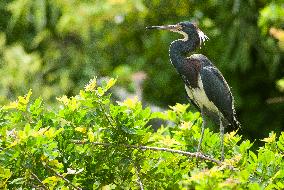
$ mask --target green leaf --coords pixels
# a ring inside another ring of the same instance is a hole
[[[3,179],[9,179],[12,175],[12,173],[10,169],[6,169],[0,166],[0,180]]]
[[[95,77],[88,82],[90,83],[85,86],[85,91],[94,91],[96,87],[97,84],[96,77]]]
[[[184,104],[180,104],[178,103],[174,106],[170,106],[170,107],[174,112],[179,113],[185,113],[188,107],[190,106],[187,104],[188,105]]]
[[[284,189],[284,183],[279,181],[279,182],[276,183],[277,187],[280,189]]]
[[[257,162],[258,159],[257,158],[256,154],[255,154],[251,151],[249,151],[249,155],[252,159],[253,162]]]
[[[281,132],[281,134],[277,143],[278,148],[282,151],[284,151],[284,132]]]
[[[25,178],[17,178],[13,180],[9,183],[11,184],[15,184],[20,185],[24,183],[25,182]]]
[[[88,139],[90,142],[94,142],[95,141],[95,137],[94,133],[90,128],[87,134],[88,135]]]
[[[136,130],[134,130],[134,129],[123,126],[121,128],[124,132],[128,134],[133,134],[131,135],[136,134]]]
[[[30,98],[32,94],[32,90],[29,90],[28,94],[27,94],[24,96],[19,96],[17,101],[12,102],[8,105],[7,106],[3,106],[3,109],[17,109],[21,111],[26,111],[28,103],[29,103]]]
[[[102,87],[98,87],[97,90],[97,92],[99,96],[103,96],[105,92],[105,91]]]
[[[254,182],[255,183],[249,183],[248,185],[248,189],[251,190],[261,190],[262,189],[258,183]]]
[[[262,141],[266,142],[267,143],[272,143],[276,141],[276,134],[273,132],[272,131],[269,135],[269,137],[263,139]]]
[[[110,79],[109,80],[106,85],[105,90],[106,91],[107,91],[113,86],[114,86],[117,80],[117,79],[112,78]]]
[[[56,182],[60,181],[60,178],[56,176],[53,176],[45,178],[42,182],[43,184],[47,184],[51,187],[53,187],[58,183]]]

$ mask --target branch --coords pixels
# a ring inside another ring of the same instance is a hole
[[[46,188],[41,187],[43,186],[38,186],[34,184],[32,184],[30,185],[34,188],[33,189],[41,190]]]
[[[67,184],[71,185],[74,189],[81,190],[82,190],[82,189],[76,186],[67,179],[62,175],[58,173],[52,168],[46,164],[44,163],[43,165],[53,172],[59,177],[64,180]]]
[[[137,177],[137,182],[139,185],[141,190],[144,190],[143,184],[141,179],[140,176],[139,171],[140,173],[140,167],[137,167],[135,163],[134,162],[134,166]]]
[[[101,110],[104,114],[109,124],[113,127],[115,126],[112,121],[113,121],[113,118],[110,116],[108,114],[100,101],[97,101],[97,103],[98,103]]]
[[[78,140],[72,140],[73,143],[78,144],[90,144],[98,146],[99,145],[108,147],[109,146],[123,146],[127,148],[137,149],[144,150],[150,150],[155,151],[168,152],[180,154],[185,155],[189,157],[194,157],[209,161],[217,164],[218,165],[222,165],[222,162],[203,154],[199,152],[191,153],[193,152],[188,152],[180,150],[171,149],[167,148],[153,147],[138,145],[121,144],[117,144],[98,142],[86,142]]]
[[[272,97],[274,98],[270,98],[266,100],[266,103],[269,104],[283,103],[284,101],[284,97]]]
[[[50,189],[46,186],[45,185],[38,177],[37,175],[32,172],[31,173],[31,174],[41,185],[45,190],[49,190]]]

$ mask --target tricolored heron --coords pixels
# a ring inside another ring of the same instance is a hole
[[[219,123],[220,127],[221,145],[221,160],[224,160],[224,126],[231,125],[239,127],[240,125],[236,118],[236,115],[233,102],[234,102],[230,88],[221,73],[206,56],[199,54],[194,54],[188,57],[186,55],[201,46],[208,38],[197,26],[195,23],[186,21],[174,25],[158,26],[151,26],[146,29],[152,29],[167,30],[182,34],[184,38],[173,41],[170,46],[169,53],[171,62],[183,80],[185,84],[186,93],[193,104],[198,108],[201,113],[203,121],[201,135],[198,146],[197,151],[200,152],[202,140],[203,140],[205,126],[206,124],[205,115],[210,117],[214,122]]]

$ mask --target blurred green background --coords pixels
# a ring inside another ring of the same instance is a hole
[[[171,41],[177,39],[179,35],[166,32],[154,32],[146,31],[145,27],[150,25],[173,24],[181,21],[192,20],[198,22],[199,27],[210,39],[203,48],[196,51],[207,56],[221,71],[232,88],[239,120],[242,124],[242,129],[239,133],[251,139],[265,138],[271,130],[278,132],[284,129],[284,30],[284,0],[275,1],[257,0],[234,0],[230,1],[214,0],[182,0],[176,1],[166,0],[83,0],[0,0],[0,103],[4,104],[20,95],[26,94],[31,87],[35,97],[42,96],[47,105],[53,105],[57,97],[65,94],[69,96],[76,95],[95,74],[99,79],[105,77],[118,77],[116,96],[126,96],[137,93],[145,104],[165,108],[178,102],[183,103],[187,102],[183,83],[169,61],[168,48]]]

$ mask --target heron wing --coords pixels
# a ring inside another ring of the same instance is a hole
[[[201,78],[203,82],[203,87],[206,94],[209,100],[215,104],[215,105],[218,109],[223,115],[226,120],[230,123],[234,125],[234,115],[233,98],[228,85],[224,78],[218,69],[214,67],[210,66],[206,66],[201,69],[200,74]]]

